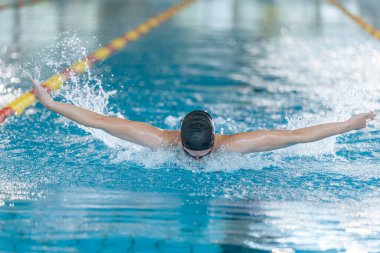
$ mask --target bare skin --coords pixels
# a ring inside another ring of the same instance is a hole
[[[368,122],[375,119],[376,114],[372,112],[356,114],[347,121],[322,124],[294,130],[262,130],[225,135],[215,134],[215,142],[212,149],[197,151],[186,149],[195,159],[199,159],[211,151],[216,151],[222,147],[228,152],[247,153],[267,151],[288,147],[297,144],[317,141],[332,136],[348,132],[354,130],[358,130],[366,127]],[[164,130],[142,122],[138,122],[120,118],[102,115],[73,105],[54,101],[43,87],[37,82],[33,80],[35,95],[38,101],[48,109],[68,118],[79,124],[89,127],[103,130],[112,135],[130,142],[153,149],[181,146],[180,131],[172,130]]]

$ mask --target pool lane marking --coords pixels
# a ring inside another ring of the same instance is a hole
[[[3,10],[10,8],[21,8],[27,5],[30,5],[35,4],[39,2],[47,1],[49,0],[17,0],[19,1],[15,1],[12,3],[6,3],[0,4],[0,11]]]
[[[85,58],[78,61],[69,67],[59,73],[52,76],[49,79],[42,83],[42,86],[46,88],[50,91],[59,89],[64,82],[75,76],[83,73],[90,68],[96,63],[102,61],[107,58],[113,53],[119,51],[124,48],[127,44],[136,40],[170,18],[183,9],[196,1],[197,0],[183,0],[183,1],[140,24],[132,30],[113,40],[108,44],[103,47],[97,49]],[[32,90],[22,95],[10,103],[0,110],[0,123],[4,122],[6,118],[12,115],[20,116],[26,108],[34,104],[36,100],[33,89]]]
[[[374,26],[368,23],[364,20],[358,16],[357,16],[352,13],[346,8],[336,0],[328,0],[328,1],[339,9],[345,14],[350,17],[353,21],[372,36],[377,39],[380,40],[380,30],[379,30]]]

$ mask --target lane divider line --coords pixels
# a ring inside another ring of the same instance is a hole
[[[368,32],[370,35],[379,40],[380,40],[380,30],[379,30],[374,26],[368,23],[364,20],[358,16],[357,16],[352,13],[346,8],[336,0],[328,0],[328,1],[339,9],[345,14],[348,16],[358,25],[364,30]]]
[[[13,3],[4,3],[0,4],[0,11],[3,10],[10,8],[20,8],[24,7],[28,5],[37,4],[35,3],[46,1],[50,1],[48,0],[20,0],[16,1],[13,1]]]
[[[183,0],[183,1],[140,24],[132,30],[113,40],[103,47],[97,49],[86,57],[76,62],[72,65],[59,73],[52,76],[44,82],[43,81],[42,86],[50,90],[56,90],[60,88],[64,82],[75,76],[83,73],[90,68],[96,63],[104,60],[110,56],[115,52],[119,51],[131,42],[136,40],[170,18],[183,9],[196,1],[197,0]],[[36,100],[34,94],[33,90],[32,90],[22,95],[13,101],[0,110],[0,123],[4,122],[6,118],[12,115],[20,116],[26,108],[34,104]]]

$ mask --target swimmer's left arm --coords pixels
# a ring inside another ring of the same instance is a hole
[[[368,112],[355,115],[347,121],[322,124],[294,130],[260,130],[251,132],[239,133],[236,134],[223,136],[221,145],[228,151],[232,152],[245,153],[268,151],[283,148],[297,144],[317,141],[332,136],[348,132],[354,130],[365,128],[368,120],[373,120],[376,115],[372,112]]]
[[[177,141],[178,131],[166,131],[143,122],[134,121],[126,119],[102,115],[80,107],[70,104],[54,101],[43,87],[36,81],[32,80],[35,88],[34,91],[36,99],[48,109],[68,118],[73,121],[81,125],[102,130],[114,136],[128,141],[133,143],[153,149],[174,145]]]

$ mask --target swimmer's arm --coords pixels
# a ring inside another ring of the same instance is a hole
[[[33,81],[35,87],[34,91],[37,99],[48,109],[68,118],[81,125],[103,130],[112,135],[130,142],[150,148],[155,149],[164,146],[168,146],[176,142],[175,141],[176,131],[166,131],[142,122],[138,122],[125,119],[107,116],[84,109],[77,106],[60,102],[54,101],[42,86],[37,83],[38,82]]]
[[[354,130],[365,128],[368,120],[373,120],[376,115],[372,112],[362,113],[354,116],[349,120],[342,122],[329,123],[293,130],[260,130],[251,132],[239,133],[236,134],[223,136],[221,144],[225,149],[226,151],[242,153],[246,153],[268,151],[283,148],[297,144],[317,141],[332,136],[348,132]]]

